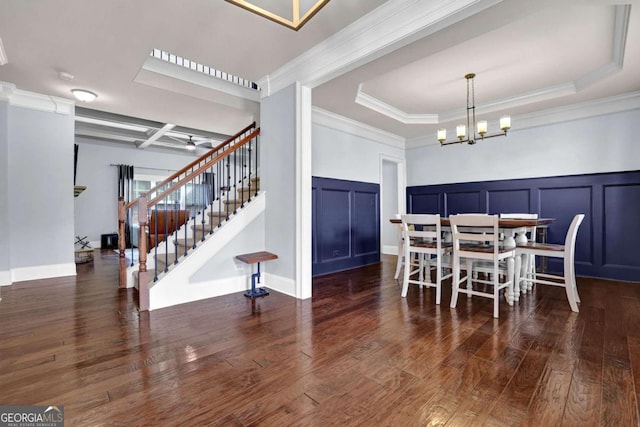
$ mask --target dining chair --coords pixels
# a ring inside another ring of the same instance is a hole
[[[404,240],[402,228],[402,223],[398,224],[399,231],[398,235],[399,235],[396,268],[394,276],[394,279],[398,279],[400,274],[401,269],[403,268],[405,259],[404,254]],[[411,262],[414,266],[418,264],[413,259]]]
[[[451,308],[456,308],[459,293],[463,293],[469,296],[479,296],[493,299],[493,317],[499,318],[499,306],[500,290],[505,289],[505,297],[510,304],[508,294],[513,293],[515,248],[505,247],[500,243],[499,222],[499,215],[460,214],[449,216],[453,242],[453,270]],[[466,277],[460,277],[462,259],[466,264]],[[480,279],[480,276],[474,277],[475,272],[485,273],[485,279]],[[489,291],[484,290],[481,285],[487,285],[493,288]],[[461,287],[462,283],[466,283],[466,288]],[[502,275],[504,281],[500,281]],[[490,273],[487,277],[486,273]]]
[[[584,214],[578,214],[574,216],[567,232],[564,245],[529,242],[523,244],[519,244],[516,248],[516,255],[542,256],[560,258],[564,258],[564,270],[562,275],[544,273],[526,274],[516,279],[532,284],[541,284],[564,287],[572,311],[579,312],[578,305],[580,301],[575,280],[575,245],[578,229],[585,216]]]
[[[451,277],[451,273],[444,275],[442,260],[443,256],[451,251],[452,244],[443,242],[440,218],[440,214],[408,214],[402,216],[402,233],[404,240],[404,260],[411,260],[416,254],[419,262],[416,269],[409,263],[405,263],[403,283],[401,297],[407,297],[409,284],[417,284],[421,286],[436,287],[436,304],[440,304],[441,298],[441,285],[443,280]],[[431,272],[435,268],[435,283],[431,279]],[[410,278],[418,273],[417,279]]]
[[[536,270],[536,262],[535,255],[527,256],[529,255],[524,255],[521,265],[522,271],[521,273],[516,271],[515,274],[519,277],[525,275],[535,278]],[[532,214],[528,213],[499,213],[501,219],[538,219],[539,217],[537,213]],[[527,227],[526,233],[528,243],[536,243],[536,226],[531,227]],[[514,286],[516,292],[524,293],[531,289],[531,286],[524,286],[519,290],[517,281]]]

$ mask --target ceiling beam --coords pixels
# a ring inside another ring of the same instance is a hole
[[[171,130],[175,127],[175,126],[176,125],[167,123],[150,137],[145,141],[138,145],[138,148],[144,149],[150,145],[161,137],[167,132]]]

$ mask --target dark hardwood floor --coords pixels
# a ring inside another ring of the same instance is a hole
[[[141,314],[137,312],[131,291],[117,289],[117,254],[103,250],[90,264],[78,265],[78,276],[20,283],[0,289],[0,405],[64,405],[66,426],[124,425],[265,425],[269,426],[308,425],[419,426],[431,425],[562,426],[637,426],[639,421],[637,391],[640,387],[640,285],[579,278],[578,286],[582,301],[579,314],[571,312],[562,289],[540,286],[513,308],[501,301],[500,319],[492,319],[491,300],[461,297],[456,310],[449,309],[450,292],[445,285],[441,307],[434,304],[434,290],[411,287],[407,299],[400,298],[400,286],[393,278],[396,257],[385,257],[381,264],[315,279],[312,300],[300,301],[276,292],[253,303],[240,293]]]

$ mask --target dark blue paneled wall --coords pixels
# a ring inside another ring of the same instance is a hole
[[[380,188],[378,184],[314,177],[312,183],[312,217],[312,236],[312,267],[314,276],[352,268],[380,261],[380,229],[379,206]]]
[[[411,213],[439,213],[443,216],[460,213],[538,213],[540,217],[557,219],[548,229],[547,240],[552,243],[563,243],[569,225],[575,214],[582,213],[586,215],[578,233],[576,245],[576,274],[587,276],[639,282],[640,275],[640,171],[629,172],[478,182],[407,187],[407,211]],[[559,260],[549,259],[549,270],[560,271],[562,267]]]

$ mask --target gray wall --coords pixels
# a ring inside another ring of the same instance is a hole
[[[517,122],[513,123],[514,128],[508,136],[479,142],[475,145],[457,145],[441,147],[436,145],[407,150],[407,186],[464,182],[554,176],[640,170],[640,137],[637,131],[637,125],[640,121],[640,109],[627,111],[526,129],[517,130]]]
[[[399,148],[321,125],[314,124],[312,128],[313,149],[312,156],[312,175],[318,177],[332,178],[373,183],[380,183],[380,155],[386,155],[401,159],[405,157],[404,148]]]
[[[7,170],[8,180],[9,222],[11,230],[10,251],[10,262],[13,269],[26,267],[74,263],[73,162],[73,143],[74,123],[73,114],[59,114],[40,111],[10,105],[8,112],[8,128],[9,158]]]
[[[216,280],[234,277],[248,273],[249,270],[246,264],[240,262],[235,259],[236,255],[261,251],[265,249],[265,217],[262,213],[236,236],[222,249],[203,267],[199,270],[190,278],[190,282],[199,282]]]
[[[128,164],[136,166],[134,171],[136,176],[140,174],[153,175],[162,178],[166,177],[195,159],[196,155],[177,152],[173,153],[152,148],[140,149],[128,145],[83,138],[77,138],[75,142],[79,145],[76,184],[86,186],[86,190],[75,199],[75,234],[81,237],[88,236],[87,240],[96,244],[100,243],[101,234],[117,232],[117,210],[118,185],[117,167],[110,164]],[[146,169],[138,166],[143,166],[155,169]]]
[[[295,171],[296,105],[296,92],[294,84],[262,100],[261,105],[261,129],[260,150],[261,188],[267,191],[265,222],[265,242],[267,249],[280,257],[276,260],[269,262],[269,273],[289,279],[295,280],[295,237],[296,221],[295,200],[296,194]]]
[[[9,283],[10,257],[10,238],[8,185],[8,157],[9,153],[8,148],[8,103],[0,100],[0,237],[0,275],[0,285]]]

